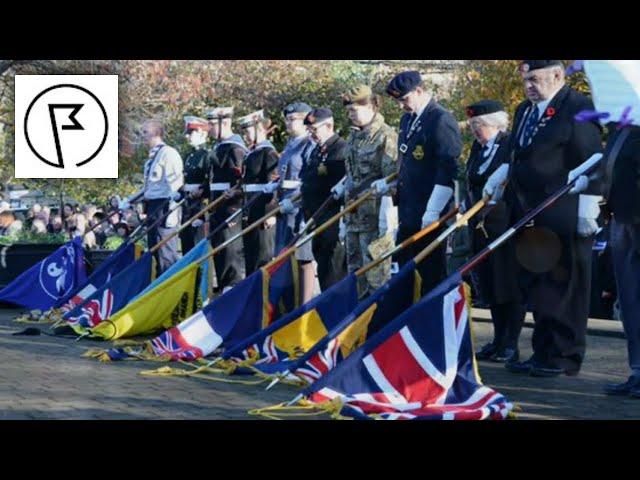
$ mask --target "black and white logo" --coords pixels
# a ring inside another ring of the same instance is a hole
[[[117,75],[17,75],[16,80],[16,145],[15,178],[117,178]]]

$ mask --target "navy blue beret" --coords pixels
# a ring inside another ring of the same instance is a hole
[[[397,99],[401,98],[415,89],[422,81],[421,74],[417,71],[405,71],[395,76],[388,84],[386,91],[389,95]]]
[[[308,113],[312,111],[312,108],[307,104],[303,102],[296,102],[286,106],[283,110],[283,115],[287,115],[295,113]]]
[[[304,125],[313,125],[322,122],[331,118],[333,118],[333,114],[330,108],[319,108],[318,109],[312,110],[306,117],[304,121]]]
[[[493,113],[500,111],[504,111],[504,107],[502,103],[498,101],[492,100],[482,100],[466,107],[466,114],[468,118],[472,118],[478,116],[485,115]]]

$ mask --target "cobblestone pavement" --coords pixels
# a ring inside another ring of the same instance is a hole
[[[158,363],[134,361],[105,364],[81,356],[85,349],[103,347],[104,343],[47,336],[14,336],[10,334],[27,326],[11,322],[18,310],[0,310],[0,419],[248,419],[257,418],[246,414],[249,409],[267,406],[294,398],[297,392],[296,388],[280,385],[267,392],[261,386],[239,385],[192,378],[169,378],[140,376],[139,371],[159,367]],[[623,339],[590,335],[588,339],[588,354],[583,370],[578,377],[534,378],[510,374],[501,365],[481,362],[480,372],[486,384],[497,389],[523,409],[517,416],[521,419],[640,419],[640,400],[611,398],[600,393],[602,383],[626,379],[626,345]],[[482,345],[491,337],[491,324],[476,322],[475,328],[478,344]],[[522,354],[527,358],[530,353],[531,329],[525,328],[521,341]]]

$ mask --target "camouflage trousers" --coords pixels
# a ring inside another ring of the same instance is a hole
[[[346,236],[347,264],[349,273],[354,272],[378,258],[393,247],[393,239],[389,234],[379,238],[377,231],[357,232],[348,232]],[[390,277],[391,257],[358,278],[358,297],[362,298],[369,295],[384,284]]]

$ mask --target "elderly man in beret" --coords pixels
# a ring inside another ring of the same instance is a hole
[[[591,278],[591,252],[599,211],[597,195],[578,195],[565,195],[535,218],[516,238],[518,276],[526,299],[532,308],[535,324],[532,342],[534,355],[526,361],[505,363],[511,372],[543,377],[578,374],[585,354]],[[590,99],[566,85],[564,68],[560,60],[524,60],[520,69],[527,99],[516,108],[508,156],[487,181],[483,192],[498,201],[502,196],[500,186],[508,179],[504,197],[511,211],[512,224],[564,185],[571,171],[601,149],[600,126],[594,122],[579,122],[573,117],[581,111],[595,109]],[[537,254],[542,247],[545,255]]]
[[[396,196],[398,211],[399,228],[396,243],[401,242],[440,218],[451,206],[455,178],[458,171],[458,162],[462,149],[462,140],[458,124],[454,117],[435,100],[423,81],[420,72],[408,71],[396,75],[388,85],[386,91],[406,112],[401,119],[398,141],[398,160],[400,165]],[[441,245],[417,266],[422,279],[422,293],[426,294],[446,277],[445,245]],[[396,258],[400,264],[406,263],[438,236],[445,227],[441,227],[402,251]],[[383,179],[374,183],[379,194],[385,194],[390,188]]]

